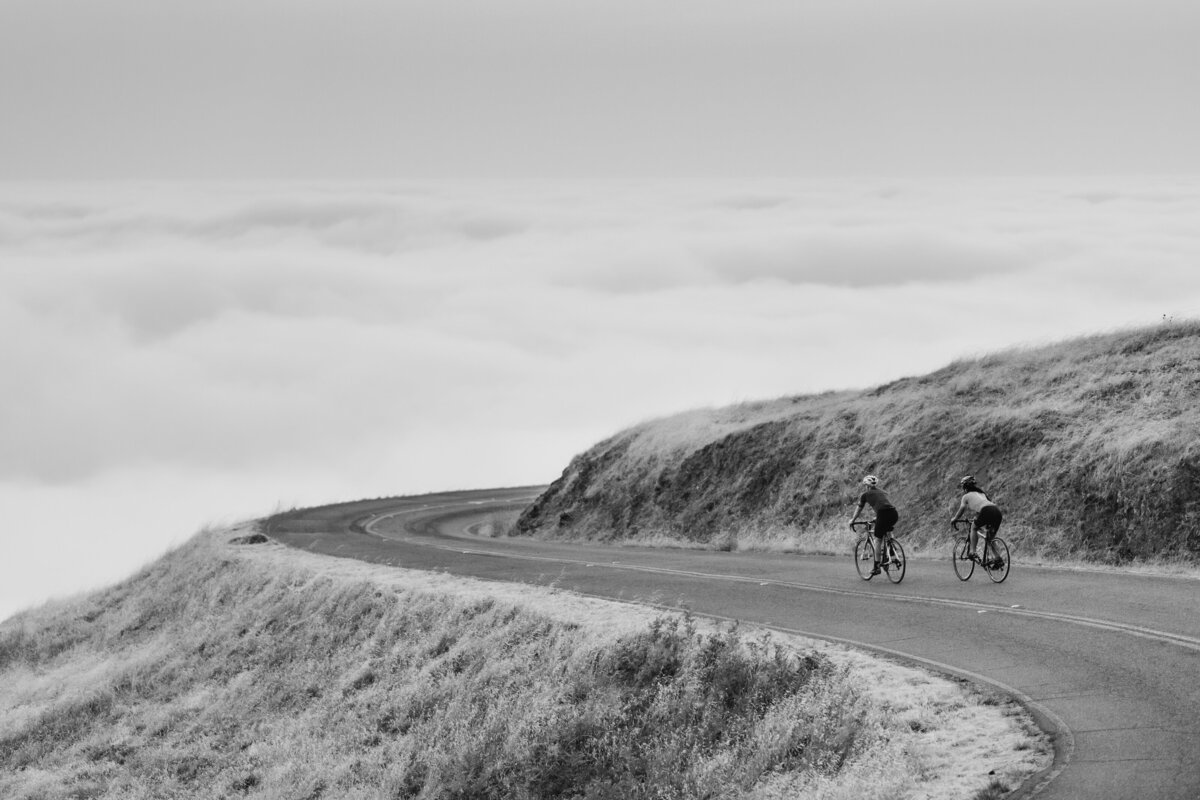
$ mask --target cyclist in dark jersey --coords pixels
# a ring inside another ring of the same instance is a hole
[[[988,498],[973,476],[963,476],[960,482],[960,487],[964,493],[951,523],[958,521],[969,511],[975,514],[969,537],[969,554],[972,560],[976,560],[976,551],[979,531],[983,530],[985,537],[985,557],[991,556],[994,560],[993,568],[1002,566],[1002,561],[991,545],[992,538],[997,534],[1003,518],[1000,508]]]
[[[859,517],[865,506],[869,504],[875,513],[875,525],[873,531],[876,540],[874,566],[871,575],[880,574],[880,560],[883,554],[886,536],[892,531],[898,520],[898,513],[885,492],[878,488],[879,480],[875,475],[867,475],[861,480],[865,490],[860,496],[857,508],[850,521],[852,527]]]

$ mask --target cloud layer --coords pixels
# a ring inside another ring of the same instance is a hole
[[[140,187],[11,193],[1,203],[3,366],[17,388],[0,422],[0,477],[37,482],[66,482],[125,467],[160,463],[218,468],[397,447],[411,429],[559,428],[594,432],[681,407],[888,379],[966,352],[1197,310],[1197,235],[1190,225],[1200,202],[1195,184],[1168,182],[1130,187],[964,184],[876,187],[863,183],[761,187],[756,195],[730,187],[608,185],[477,188],[460,186]],[[874,375],[853,369],[867,343],[879,350]],[[986,324],[961,325],[953,310],[978,310]],[[546,476],[562,451],[526,477]],[[818,342],[822,352],[795,357]]]
[[[670,183],[142,185],[11,184],[0,188],[0,364],[10,388],[0,399],[0,488],[37,520],[33,498],[122,494],[151,475],[162,496],[145,501],[203,506],[188,487],[238,484],[245,493],[232,509],[209,497],[214,518],[245,509],[262,514],[277,502],[339,499],[328,492],[371,495],[550,481],[578,451],[623,426],[687,408],[881,382],[937,368],[954,357],[1200,312],[1200,180],[1076,181]]]

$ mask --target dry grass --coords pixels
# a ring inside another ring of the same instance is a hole
[[[520,533],[614,541],[650,538],[718,548],[788,548],[812,552],[845,552],[844,522],[855,502],[862,474],[878,473],[901,511],[901,526],[913,551],[945,544],[960,475],[975,474],[1005,511],[1004,537],[1027,559],[1098,564],[1200,564],[1200,434],[1200,322],[1172,323],[956,362],[936,372],[864,391],[795,397],[722,409],[693,411],[626,429],[577,457],[517,524]]]
[[[1003,708],[979,702],[954,684],[842,650],[777,636],[752,636],[631,605],[602,602],[554,590],[472,581],[323,558],[273,545],[233,546],[231,531],[209,531],[108,591],[17,615],[0,628],[0,796],[17,798],[376,797],[794,797],[961,797],[985,786],[979,774],[960,775],[944,761],[948,739],[999,750],[990,757],[1016,776],[1036,769],[1045,746]],[[876,778],[881,765],[890,777],[885,785]]]

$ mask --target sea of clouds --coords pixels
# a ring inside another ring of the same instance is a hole
[[[866,386],[938,368],[954,358],[1200,314],[1200,180],[1185,178],[707,183],[635,182],[264,184],[0,184],[0,364],[6,389],[0,397],[0,502],[5,507],[0,617],[37,600],[113,580],[207,524],[259,515],[276,507],[445,489],[538,484],[554,480],[572,456],[622,427],[673,411],[838,388]]]

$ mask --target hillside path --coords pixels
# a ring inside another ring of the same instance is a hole
[[[993,585],[979,570],[969,582],[958,581],[946,560],[911,560],[903,584],[859,580],[848,557],[627,547],[482,537],[469,533],[474,525],[529,503],[539,486],[362,501],[296,511],[275,523],[269,533],[276,540],[311,552],[484,579],[552,585],[593,596],[655,604],[858,646],[928,668],[995,686],[1020,700],[1055,740],[1055,765],[1026,783],[1016,796],[1092,800],[1197,800],[1200,796],[1200,597],[1200,582],[1193,579],[1024,567],[1017,552],[1008,581]]]

